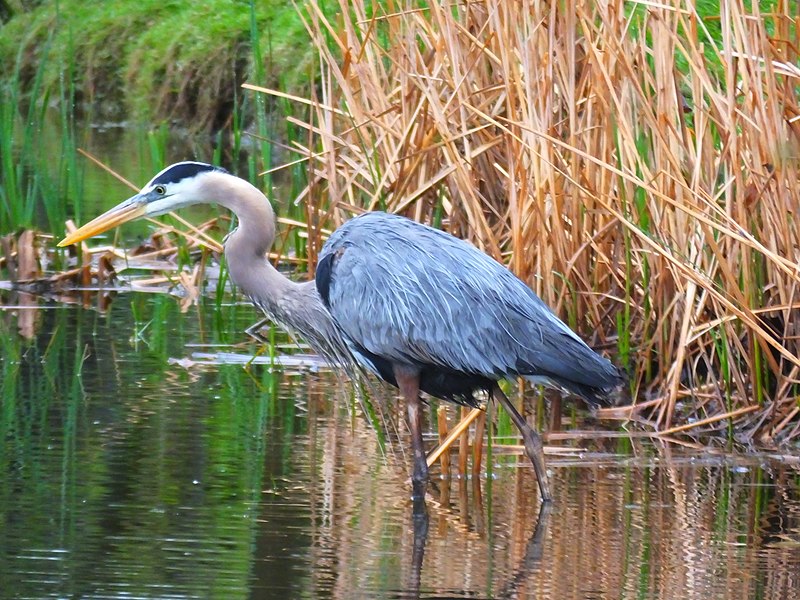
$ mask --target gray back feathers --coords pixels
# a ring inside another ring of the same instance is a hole
[[[398,363],[436,366],[495,379],[517,375],[542,377],[586,397],[618,385],[621,380],[616,367],[587,347],[525,284],[504,267],[473,246],[450,235],[396,215],[374,212],[359,216],[342,225],[325,244],[319,261],[329,269],[327,285],[318,288],[340,330],[350,339],[372,353]]]

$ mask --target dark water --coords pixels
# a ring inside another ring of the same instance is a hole
[[[352,389],[330,373],[225,364],[191,364],[194,352],[252,352],[240,330],[257,319],[250,307],[208,305],[181,315],[176,301],[168,296],[126,295],[116,298],[107,312],[41,303],[20,322],[19,311],[0,309],[0,598],[800,598],[800,480],[797,456],[746,455],[615,437],[550,443],[585,448],[580,454],[550,457],[555,505],[541,520],[535,482],[528,464],[495,451],[489,477],[440,481],[429,502],[428,538],[412,517],[403,425],[377,434],[362,414]],[[387,423],[401,423],[402,410],[380,386],[370,397]],[[4,293],[3,306],[15,305],[19,299]]]

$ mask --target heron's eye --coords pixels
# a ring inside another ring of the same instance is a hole
[[[161,185],[157,185],[154,189],[155,193],[160,195],[164,195],[166,194],[166,190],[165,186]]]

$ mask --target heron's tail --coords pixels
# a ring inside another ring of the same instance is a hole
[[[626,373],[609,362],[609,368],[602,378],[598,378],[598,385],[588,385],[574,381],[554,380],[559,385],[572,393],[581,397],[594,408],[605,406],[618,406],[626,403],[630,400],[629,381]]]

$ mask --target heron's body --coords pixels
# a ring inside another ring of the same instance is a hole
[[[283,276],[264,258],[274,239],[275,216],[266,197],[248,182],[206,164],[189,162],[172,165],[154,177],[139,193],[68,236],[60,245],[71,244],[136,217],[161,214],[188,204],[216,202],[236,213],[240,226],[226,239],[225,252],[232,280],[270,317],[307,340],[318,352],[340,363],[356,362],[400,389],[407,402],[414,449],[414,491],[423,494],[427,471],[420,424],[420,392],[477,407],[476,391],[485,390],[505,407],[523,435],[526,451],[534,465],[543,499],[550,499],[541,441],[496,385],[499,379],[518,376],[547,381],[597,404],[622,383],[621,374],[610,362],[593,351],[559,319],[520,279],[475,247],[448,234],[395,215],[373,212],[354,218],[336,230],[322,249],[315,282],[296,283]]]
[[[593,404],[601,402],[605,394],[620,383],[617,368],[594,352],[571,330],[513,273],[472,245],[448,234],[397,215],[373,212],[356,217],[338,228],[322,248],[315,283],[322,299],[356,356],[380,377],[396,386],[391,367],[397,364],[420,370],[420,389],[430,395],[477,407],[474,391],[489,391],[498,379],[520,376],[545,381],[581,396]]]

